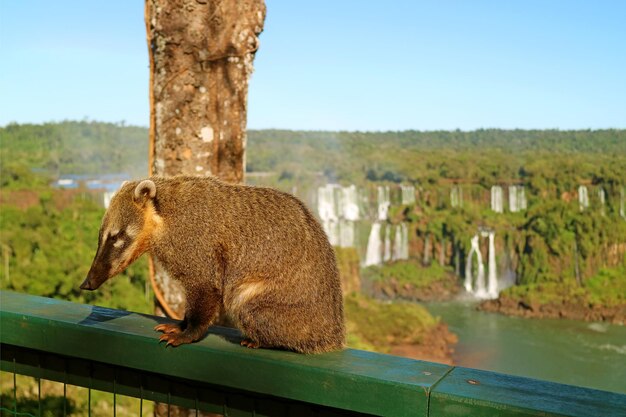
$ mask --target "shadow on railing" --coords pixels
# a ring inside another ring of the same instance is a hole
[[[170,349],[158,343],[158,336],[152,329],[163,318],[3,291],[0,295],[0,322],[1,366],[3,371],[109,392],[122,395],[233,416],[339,416],[362,415],[398,416],[626,416],[626,395],[572,386],[349,349],[343,351],[317,355],[305,355],[275,350],[252,350],[238,346],[238,332],[229,329],[213,328],[207,337],[198,343]],[[1,415],[19,415],[16,401],[4,401]]]

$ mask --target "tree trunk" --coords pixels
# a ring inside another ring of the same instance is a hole
[[[150,59],[150,134],[149,165],[151,175],[173,176],[178,174],[193,175],[213,175],[229,182],[242,182],[244,178],[248,81],[253,70],[253,59],[259,44],[258,36],[263,28],[266,10],[264,0],[145,0],[145,18]],[[156,288],[155,293],[163,295],[163,300],[156,307],[157,314],[163,314],[162,308],[179,320],[184,314],[184,298],[178,284],[151,262]],[[196,415],[194,411],[172,408],[170,416]],[[158,405],[155,415],[167,415],[167,406]]]

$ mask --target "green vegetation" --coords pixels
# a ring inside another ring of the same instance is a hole
[[[588,293],[588,299],[590,303],[596,305],[611,306],[626,305],[626,278],[626,260],[621,267],[615,268],[602,268],[599,273],[587,280],[585,284],[585,288]]]
[[[89,401],[88,389],[67,384],[65,398],[62,383],[44,380],[41,381],[41,402],[38,397],[38,385],[35,378],[16,374],[16,387],[17,409],[20,416],[27,416],[58,417],[64,414],[64,409],[69,417],[108,417],[113,415],[113,394],[95,390],[91,390],[91,405]],[[153,416],[153,401],[144,401],[142,407],[142,416],[140,416],[140,400],[122,395],[116,395],[116,407],[117,415],[138,417]],[[14,417],[13,373],[0,372],[0,417]]]
[[[626,170],[626,130],[613,129],[568,131],[552,130],[516,130],[483,129],[474,131],[437,131],[427,132],[413,131],[391,132],[326,132],[267,130],[249,132],[247,172],[274,172],[286,179],[304,176],[311,173],[322,173],[328,178],[343,182],[362,184],[368,181],[393,182],[412,182],[424,185],[454,180],[469,181],[489,186],[502,181],[522,179],[534,190],[550,191],[556,196],[577,186],[580,179],[588,179],[598,182],[623,183],[623,174]]]
[[[363,270],[362,274],[363,278],[373,281],[387,281],[394,278],[400,285],[409,284],[418,289],[430,287],[435,282],[443,280],[453,272],[451,268],[441,266],[437,263],[433,263],[427,267],[423,267],[416,261],[410,261],[402,262],[401,261],[381,266],[371,266]]]
[[[47,188],[34,188],[30,197],[34,198],[33,204],[25,208],[8,205],[0,205],[0,244],[2,251],[2,267],[0,271],[0,288],[50,297],[55,297],[77,302],[98,304],[104,306],[142,312],[152,311],[146,291],[147,266],[145,260],[141,260],[94,292],[81,291],[78,287],[86,276],[97,247],[98,231],[104,210],[95,204],[89,195],[84,193],[68,194]]]
[[[547,282],[526,284],[511,287],[503,292],[502,296],[520,300],[530,306],[534,306],[551,304],[556,306],[563,305],[600,306],[609,308],[626,305],[626,264],[616,268],[603,268],[595,275],[586,280],[584,286],[578,286],[572,282],[563,283],[559,282]]]
[[[416,205],[392,210],[392,221],[410,221],[410,238],[429,242],[434,265],[438,256],[434,248],[447,245],[453,248],[445,256],[444,265],[454,265],[456,256],[468,253],[470,239],[480,227],[494,230],[504,246],[497,249],[510,255],[520,284],[539,289],[535,284],[556,283],[541,287],[540,293],[562,285],[589,290],[591,299],[618,302],[611,294],[613,288],[623,288],[626,223],[620,216],[620,194],[626,187],[626,130],[508,130],[489,129],[473,131],[397,132],[327,132],[267,130],[249,132],[247,159],[248,180],[292,191],[306,199],[313,194],[316,186],[331,180],[368,188],[378,184],[412,183],[419,193]],[[137,178],[147,173],[147,129],[119,124],[68,121],[38,125],[9,125],[0,129],[0,184],[2,191],[2,287],[86,301],[91,296],[73,292],[90,264],[101,210],[80,193],[62,198],[46,185],[61,174],[80,174],[126,172]],[[495,185],[524,184],[529,209],[518,213],[494,214],[489,208],[489,187]],[[144,271],[141,266],[105,285],[105,291],[97,292],[108,305],[126,297],[138,303],[144,298]],[[441,272],[435,269],[422,270],[411,279],[411,266],[392,266],[393,275],[421,285]],[[582,184],[588,186],[591,206],[582,212],[578,206],[577,187]],[[463,190],[463,207],[451,207],[450,194],[453,185]],[[599,204],[599,191],[605,192],[605,206]],[[41,274],[51,276],[50,283]]]
[[[88,121],[74,122],[66,121],[61,123],[29,124],[10,124],[0,129],[0,159],[3,163],[3,177],[6,162],[16,163],[53,177],[70,174],[127,173],[133,177],[145,177],[148,172],[147,156],[148,152],[148,134],[146,128],[131,126],[126,126],[122,123],[117,124]]]
[[[415,345],[423,342],[423,337],[430,332],[439,324],[439,320],[435,318],[423,307],[419,304],[403,302],[386,303],[355,293],[345,297],[344,305],[348,335],[348,343],[349,347],[378,351],[387,354],[394,345],[410,344]]]

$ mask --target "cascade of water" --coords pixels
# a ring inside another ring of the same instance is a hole
[[[415,189],[413,186],[409,185],[401,185],[401,190],[402,204],[405,205],[410,205],[415,203],[416,202],[415,197]]]
[[[354,221],[359,220],[360,216],[359,210],[357,189],[355,185],[350,185],[350,186],[341,188],[341,212],[344,219]]]
[[[503,211],[502,196],[503,198],[502,191],[502,187],[500,186],[492,186],[491,189],[491,209],[496,212],[498,213],[502,213]]]
[[[475,235],[471,240],[471,246],[466,263],[466,275],[464,285],[466,291],[471,293],[480,298],[485,298],[486,293],[485,286],[484,266],[481,252],[479,246],[479,236]],[[477,276],[475,282],[473,282],[472,271],[472,261],[474,252],[476,254],[477,262]]]
[[[490,298],[497,298],[498,294],[498,282],[496,266],[495,245],[495,233],[490,231],[488,236],[489,240],[488,267],[488,281],[487,296]]]
[[[401,255],[402,247],[402,230],[400,226],[398,225],[395,229],[394,242],[393,247],[392,260],[397,260],[402,259]]]
[[[353,222],[359,219],[358,193],[356,187],[352,185],[348,187],[342,187],[336,184],[328,184],[318,188],[318,214],[322,222],[323,227],[332,245],[344,247],[353,247],[355,244],[355,226]]]
[[[322,221],[331,220],[338,221],[338,214],[336,209],[335,190],[338,186],[334,184],[328,184],[325,186],[318,188],[318,215]]]
[[[466,261],[465,274],[464,287],[468,293],[472,293],[473,291],[472,261],[472,257],[475,251],[475,246],[474,239],[478,240],[478,236],[471,239],[471,243],[470,250],[467,256]]]
[[[474,295],[478,298],[487,298],[486,286],[485,279],[485,271],[482,254],[481,255],[479,244],[479,240],[478,236],[475,236],[476,241],[475,245],[475,249],[477,260],[478,268],[477,275],[475,283],[475,290]]]
[[[377,189],[378,216],[378,220],[384,221],[388,219],[388,213],[390,205],[389,186],[378,186]]]
[[[406,223],[400,223],[395,229],[394,242],[393,247],[392,260],[404,260],[408,259],[408,228]]]
[[[518,191],[518,196],[517,198],[518,202],[518,206],[520,210],[526,210],[527,208],[527,202],[525,193],[525,189],[522,185],[517,187]]]
[[[587,208],[588,208],[589,204],[588,191],[586,186],[582,185],[581,184],[578,188],[578,192],[580,211],[582,211]]]
[[[355,246],[355,222],[348,220],[343,219],[339,221],[339,241],[338,243],[340,247],[346,248]]]
[[[604,189],[600,187],[598,190],[598,197],[600,201],[601,209],[601,214],[604,215],[605,215],[605,208],[606,198],[606,194]]]
[[[372,225],[371,231],[368,239],[368,243],[366,253],[365,266],[378,265],[382,264],[382,245],[380,233],[381,226],[381,222],[374,222]]]
[[[450,199],[451,207],[455,208],[458,207],[462,207],[463,205],[463,198],[462,189],[459,185],[455,185],[451,188],[450,193]]]
[[[605,204],[606,198],[606,194],[603,188],[599,188],[598,191],[598,197],[602,206],[606,205]]]
[[[620,215],[621,217],[626,219],[626,212],[625,195],[626,195],[624,187],[623,186],[620,190]]]
[[[518,212],[520,209],[518,202],[518,190],[517,186],[513,185],[509,186],[509,208],[510,212]]]
[[[409,249],[408,228],[407,224],[403,222],[400,226],[401,226],[402,236],[402,242],[401,259],[408,260],[409,258]]]
[[[383,260],[386,262],[391,260],[391,244],[390,231],[391,227],[390,225],[386,225],[385,229],[384,250],[384,255]]]

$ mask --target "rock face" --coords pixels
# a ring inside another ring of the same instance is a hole
[[[511,297],[501,294],[499,299],[485,301],[479,307],[480,310],[490,312],[496,312],[509,315],[533,318],[561,318],[590,321],[603,321],[622,325],[626,323],[626,305],[614,306],[609,307],[598,305],[589,304],[583,300],[564,300],[560,302],[552,302],[546,303],[530,302],[522,298]]]
[[[364,282],[363,288],[366,293],[377,299],[391,300],[398,299],[417,302],[446,301],[454,299],[458,295],[461,290],[458,280],[453,274],[449,274],[445,279],[439,280],[432,283],[426,287],[420,287],[407,283],[400,283],[394,277],[387,281]]]

